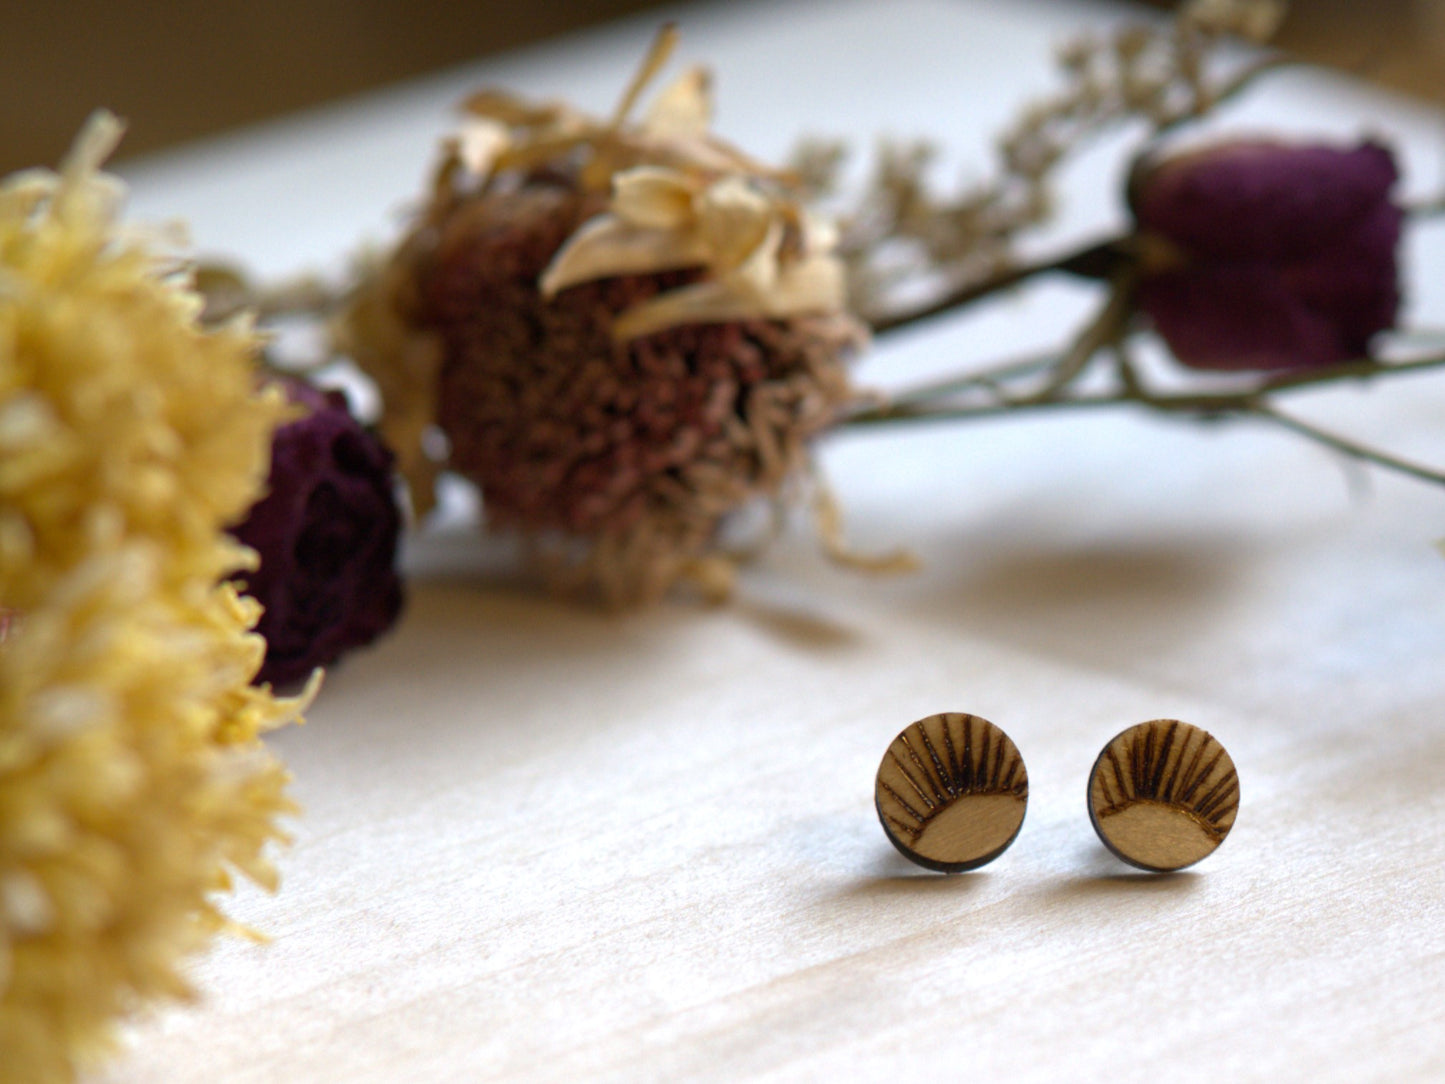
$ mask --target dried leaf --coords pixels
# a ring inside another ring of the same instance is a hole
[[[686,72],[661,92],[646,112],[641,127],[650,135],[661,138],[681,138],[704,136],[712,123],[713,106],[711,94],[711,75],[705,67],[697,66]]]
[[[670,231],[633,226],[614,215],[601,215],[584,224],[559,251],[540,279],[539,286],[544,296],[553,296],[565,288],[584,282],[625,274],[641,274],[700,265],[706,261],[707,254],[696,239]]]

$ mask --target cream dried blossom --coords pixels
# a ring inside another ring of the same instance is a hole
[[[616,605],[648,601],[684,577],[719,584],[729,568],[718,539],[725,518],[751,500],[776,496],[807,464],[808,440],[831,425],[853,397],[844,366],[867,334],[845,311],[846,284],[831,228],[802,208],[794,178],[760,164],[708,132],[712,109],[707,74],[694,69],[662,92],[636,123],[627,119],[676,38],[666,29],[610,119],[595,119],[563,104],[534,105],[496,91],[474,95],[464,106],[467,118],[446,145],[428,204],[394,253],[367,274],[341,329],[342,347],[376,379],[384,402],[382,426],[424,511],[437,469],[456,470],[480,487],[488,528],[520,532],[558,583],[584,585]]]
[[[259,611],[221,581],[254,557],[222,533],[260,495],[273,428],[287,415],[281,398],[256,392],[256,337],[244,322],[205,333],[196,324],[201,302],[146,240],[117,226],[118,183],[98,171],[121,127],[104,113],[88,124],[59,175],[37,170],[0,183],[0,615],[0,962],[0,1080],[36,1084],[70,1080],[107,1047],[114,1020],[151,999],[188,995],[179,965],[225,923],[213,900],[238,873],[270,888],[277,881],[265,847],[283,837],[277,818],[291,811],[285,768],[259,743],[258,733],[295,717],[302,705],[251,685],[265,646],[250,630]]]
[[[770,318],[839,310],[845,291],[843,267],[831,250],[834,234],[794,204],[734,173],[715,178],[674,168],[640,166],[617,175],[608,211],[589,220],[565,243],[542,276],[539,284],[546,299],[578,283],[625,274],[645,274],[685,268],[705,269],[700,281],[668,290],[621,313],[613,324],[613,336],[625,341],[684,324]]]

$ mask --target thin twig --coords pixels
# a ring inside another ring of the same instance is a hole
[[[1429,482],[1445,484],[1445,471],[1433,469],[1380,451],[1325,430],[1280,411],[1272,405],[1264,402],[1257,402],[1250,408],[1249,413],[1277,424],[1284,428],[1352,458],[1386,468]]]
[[[1412,219],[1419,220],[1427,220],[1445,216],[1445,193],[1440,193],[1428,199],[1404,204],[1403,209],[1406,215]]]
[[[1125,335],[1134,304],[1134,291],[1137,275],[1132,268],[1127,267],[1113,278],[1109,299],[1096,316],[1075,339],[1064,359],[1044,384],[1031,398],[1052,399],[1080,375],[1097,353],[1106,346],[1120,343]]]
[[[1115,238],[1102,243],[1091,244],[1065,256],[1014,267],[980,281],[968,282],[916,309],[884,314],[871,321],[874,333],[879,335],[953,311],[1046,273],[1065,272],[1086,277],[1106,279],[1112,277],[1127,258],[1127,239]],[[1142,153],[1147,153],[1161,138],[1183,124],[1199,119],[1221,104],[1240,94],[1262,75],[1298,63],[1293,58],[1273,52],[1246,63],[1222,86],[1206,98],[1198,98],[1190,106],[1163,120],[1154,129]],[[882,240],[893,231],[885,228],[884,235],[874,241]]]
[[[346,288],[333,288],[317,275],[301,275],[256,291],[253,302],[258,318],[263,321],[288,316],[312,316],[323,318],[339,309],[346,296]]]
[[[1220,105],[1229,101],[1244,91],[1260,76],[1291,66],[1303,65],[1303,61],[1282,53],[1269,53],[1246,64],[1226,83],[1206,101],[1196,102],[1193,108],[1180,111],[1156,127],[1151,143],[1189,122],[1201,119]]]
[[[935,406],[916,404],[893,404],[865,409],[843,419],[840,426],[857,426],[909,422],[973,420],[1025,412],[1075,410],[1134,405],[1169,413],[1183,413],[1209,416],[1250,411],[1254,405],[1253,395],[1243,393],[1213,393],[1182,395],[1161,395],[1118,392],[1104,395],[1083,395],[1049,398],[1032,398],[966,406]]]
[[[1297,371],[1269,378],[1258,388],[1258,394],[1264,395],[1277,391],[1288,390],[1352,379],[1372,379],[1376,377],[1429,370],[1445,366],[1445,354],[1387,364],[1371,359],[1359,359],[1321,368]]]
[[[1428,371],[1445,367],[1445,354],[1391,363],[1360,359],[1321,368],[1288,373],[1268,378],[1243,392],[1233,392],[1207,396],[1161,396],[1149,392],[1142,386],[1135,370],[1124,371],[1125,361],[1121,358],[1121,377],[1125,391],[1117,397],[1119,402],[1138,401],[1167,410],[1193,409],[1193,405],[1207,399],[1211,409],[1231,409],[1231,404],[1279,392],[1335,383]],[[1047,369],[1063,361],[1058,352],[1017,358],[988,368],[922,385],[887,395],[887,403],[894,407],[921,405],[975,388],[999,394],[1002,405],[1022,406],[1031,402],[1031,397],[1002,398],[1000,385]]]
[[[1024,357],[989,369],[920,385],[888,396],[890,402],[897,404],[924,402],[974,389],[986,390],[998,396],[1001,392],[1000,385],[1017,378],[1036,374],[1059,364],[1062,358],[1056,350],[1045,354]]]
[[[1024,412],[1082,410],[1133,405],[1162,413],[1217,417],[1253,417],[1266,420],[1358,460],[1402,473],[1426,481],[1445,484],[1445,470],[1437,470],[1390,454],[1327,431],[1279,410],[1268,398],[1269,394],[1340,380],[1417,372],[1445,366],[1445,355],[1392,364],[1363,360],[1273,379],[1244,391],[1158,394],[1141,385],[1124,352],[1119,354],[1121,389],[1105,394],[1019,398],[972,405],[939,405],[920,398],[915,390],[908,399],[861,410],[841,420],[840,427],[867,426],[911,422],[979,420]],[[988,376],[1008,372],[1020,373],[1045,362],[1031,357],[1000,366],[957,383],[960,390],[986,384]]]
[[[889,314],[870,321],[875,336],[884,336],[897,329],[957,310],[993,294],[1014,287],[1043,274],[1061,272],[1089,278],[1109,278],[1124,257],[1121,246],[1125,242],[1120,238],[1112,238],[1103,242],[1093,242],[1063,256],[1017,266],[982,281],[968,283],[916,309]]]

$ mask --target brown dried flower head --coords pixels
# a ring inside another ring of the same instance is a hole
[[[671,51],[676,34],[666,28],[610,119],[598,121],[562,104],[534,105],[495,91],[476,94],[464,104],[466,119],[445,146],[429,203],[396,251],[363,282],[342,329],[344,347],[377,381],[385,404],[382,426],[424,512],[436,470],[453,469],[480,486],[489,528],[520,531],[556,578],[596,589],[612,603],[646,602],[684,576],[712,581],[726,568],[716,541],[723,518],[751,499],[775,495],[806,460],[808,439],[828,426],[851,395],[843,364],[866,339],[864,328],[844,312],[845,282],[832,231],[800,206],[792,177],[764,166],[709,133],[711,106],[707,74],[695,69],[658,95],[639,122],[627,121],[641,92]]]

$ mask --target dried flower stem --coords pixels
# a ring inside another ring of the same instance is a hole
[[[315,274],[304,274],[268,284],[257,284],[240,268],[227,263],[202,261],[196,264],[193,273],[193,287],[206,299],[203,322],[210,326],[218,325],[244,311],[253,314],[260,323],[292,315],[325,319],[339,310],[346,296],[346,288],[333,288]]]
[[[1061,273],[1084,279],[1102,280],[1114,277],[1136,257],[1137,238],[1131,235],[1121,235],[1104,240],[1089,242],[1070,252],[1029,263],[1008,266],[993,276],[965,283],[914,309],[890,312],[873,319],[870,324],[875,336],[886,335],[896,330],[965,308],[974,303],[1047,274]],[[1445,192],[1404,206],[1406,214],[1418,223],[1445,217]],[[1281,62],[1271,57],[1268,64],[1260,62],[1261,70],[1278,66]]]
[[[1009,381],[1025,376],[1036,375],[1057,365],[1061,361],[1056,351],[1021,358],[984,370],[920,385],[886,398],[893,407],[932,400],[974,389],[989,391],[1000,399],[1005,398],[1003,388]]]
[[[1342,437],[1280,411],[1269,398],[1276,393],[1356,379],[1370,379],[1445,368],[1445,354],[1395,364],[1362,359],[1317,370],[1274,377],[1244,391],[1158,394],[1141,384],[1120,353],[1119,358],[1119,388],[1111,392],[1085,395],[1061,395],[1062,384],[1039,391],[1009,395],[1004,389],[1012,382],[1064,364],[1068,357],[1058,355],[1019,359],[960,378],[934,383],[894,395],[888,404],[858,411],[840,421],[839,428],[908,422],[977,420],[1028,411],[1068,411],[1133,405],[1168,414],[1194,415],[1203,418],[1250,416],[1271,422],[1350,457],[1433,483],[1445,484],[1445,471],[1424,466]],[[989,401],[966,404],[940,403],[936,400],[975,388],[991,394]]]
[[[1034,399],[1052,399],[1077,378],[1100,351],[1110,345],[1119,347],[1127,335],[1133,309],[1134,288],[1137,275],[1133,269],[1127,268],[1115,275],[1107,302],[1077,337],[1059,363],[1049,374],[1042,388],[1034,393]],[[1130,370],[1121,360],[1121,375],[1126,374],[1126,390],[1137,390]]]
[[[1445,193],[1439,193],[1427,199],[1410,203],[1405,205],[1406,214],[1411,218],[1417,221],[1426,221],[1445,217]]]
[[[1250,87],[1256,79],[1266,74],[1285,68],[1304,64],[1300,59],[1277,53],[1268,53],[1245,64],[1222,85],[1211,92],[1206,88],[1200,87],[1199,96],[1189,109],[1182,110],[1157,124],[1153,134],[1155,140],[1192,121],[1199,119],[1220,105],[1229,101]]]
[[[1445,471],[1424,466],[1378,450],[1320,428],[1283,413],[1267,402],[1257,401],[1250,409],[1251,415],[1271,421],[1280,426],[1352,458],[1392,470],[1425,481],[1445,485]]]
[[[1065,255],[1011,267],[991,278],[966,284],[939,297],[919,308],[890,314],[872,321],[871,326],[875,335],[883,335],[900,328],[960,309],[994,294],[1017,286],[1039,276],[1052,273],[1065,273],[1089,279],[1108,278],[1125,257],[1127,239],[1121,237],[1089,244]]]
[[[1206,116],[1254,84],[1256,78],[1295,62],[1274,52],[1235,57],[1225,55],[1224,46],[1237,35],[1261,43],[1277,23],[1282,4],[1231,2],[1187,5],[1170,25],[1124,26],[1112,33],[1082,37],[1060,52],[1062,86],[1056,93],[1029,105],[1001,135],[995,176],[953,195],[936,192],[925,174],[935,155],[930,144],[881,147],[868,189],[851,212],[843,210],[840,252],[849,263],[853,308],[882,330],[964,305],[1047,270],[1069,270],[1053,263],[1015,268],[1017,241],[1052,217],[1054,176],[1062,163],[1107,133],[1137,122],[1145,128],[1136,160],[1152,153],[1167,135]],[[817,196],[837,192],[843,148],[815,143],[800,148],[798,167]],[[944,289],[944,296],[924,308],[896,317],[896,300],[910,283]]]

